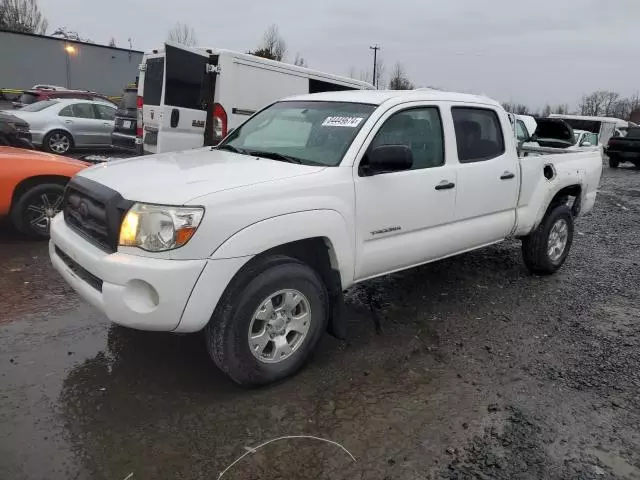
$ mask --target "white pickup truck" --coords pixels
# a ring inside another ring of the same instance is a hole
[[[573,240],[574,218],[593,209],[602,166],[599,152],[591,151],[517,158],[517,142],[506,112],[494,101],[484,97],[435,91],[355,91],[305,95],[277,102],[257,113],[216,146],[105,163],[84,170],[68,183],[62,212],[51,225],[50,258],[64,279],[113,322],[136,329],[204,333],[212,360],[236,382],[247,385],[265,384],[290,375],[300,368],[325,330],[343,337],[342,291],[357,282],[494,244],[512,236],[521,239],[525,266],[539,274],[553,273],[565,262]]]

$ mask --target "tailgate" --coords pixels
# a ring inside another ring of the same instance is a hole
[[[635,138],[618,137],[612,138],[609,142],[608,151],[637,153],[640,154],[640,139]]]

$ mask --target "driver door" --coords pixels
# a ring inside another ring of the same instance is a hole
[[[354,175],[356,202],[356,241],[358,245],[355,276],[357,281],[426,262],[446,255],[450,251],[448,236],[454,218],[457,181],[457,164],[448,161],[446,152],[454,149],[445,147],[443,123],[443,113],[438,105],[417,103],[409,107],[405,105],[392,108],[378,123],[378,127],[369,135],[370,141],[367,150],[383,145],[406,145],[412,150],[414,164],[410,170],[372,175],[367,174],[367,151],[354,166]]]

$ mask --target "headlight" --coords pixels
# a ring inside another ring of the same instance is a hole
[[[178,248],[186,244],[195,233],[204,215],[204,209],[200,207],[178,207],[135,203],[125,215],[120,230],[119,245],[138,247],[144,250],[155,252],[164,251]]]

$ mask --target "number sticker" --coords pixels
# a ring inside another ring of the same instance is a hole
[[[344,127],[355,128],[360,124],[363,119],[362,117],[345,117],[335,116],[333,117],[327,117],[322,124],[322,126],[340,127]]]

